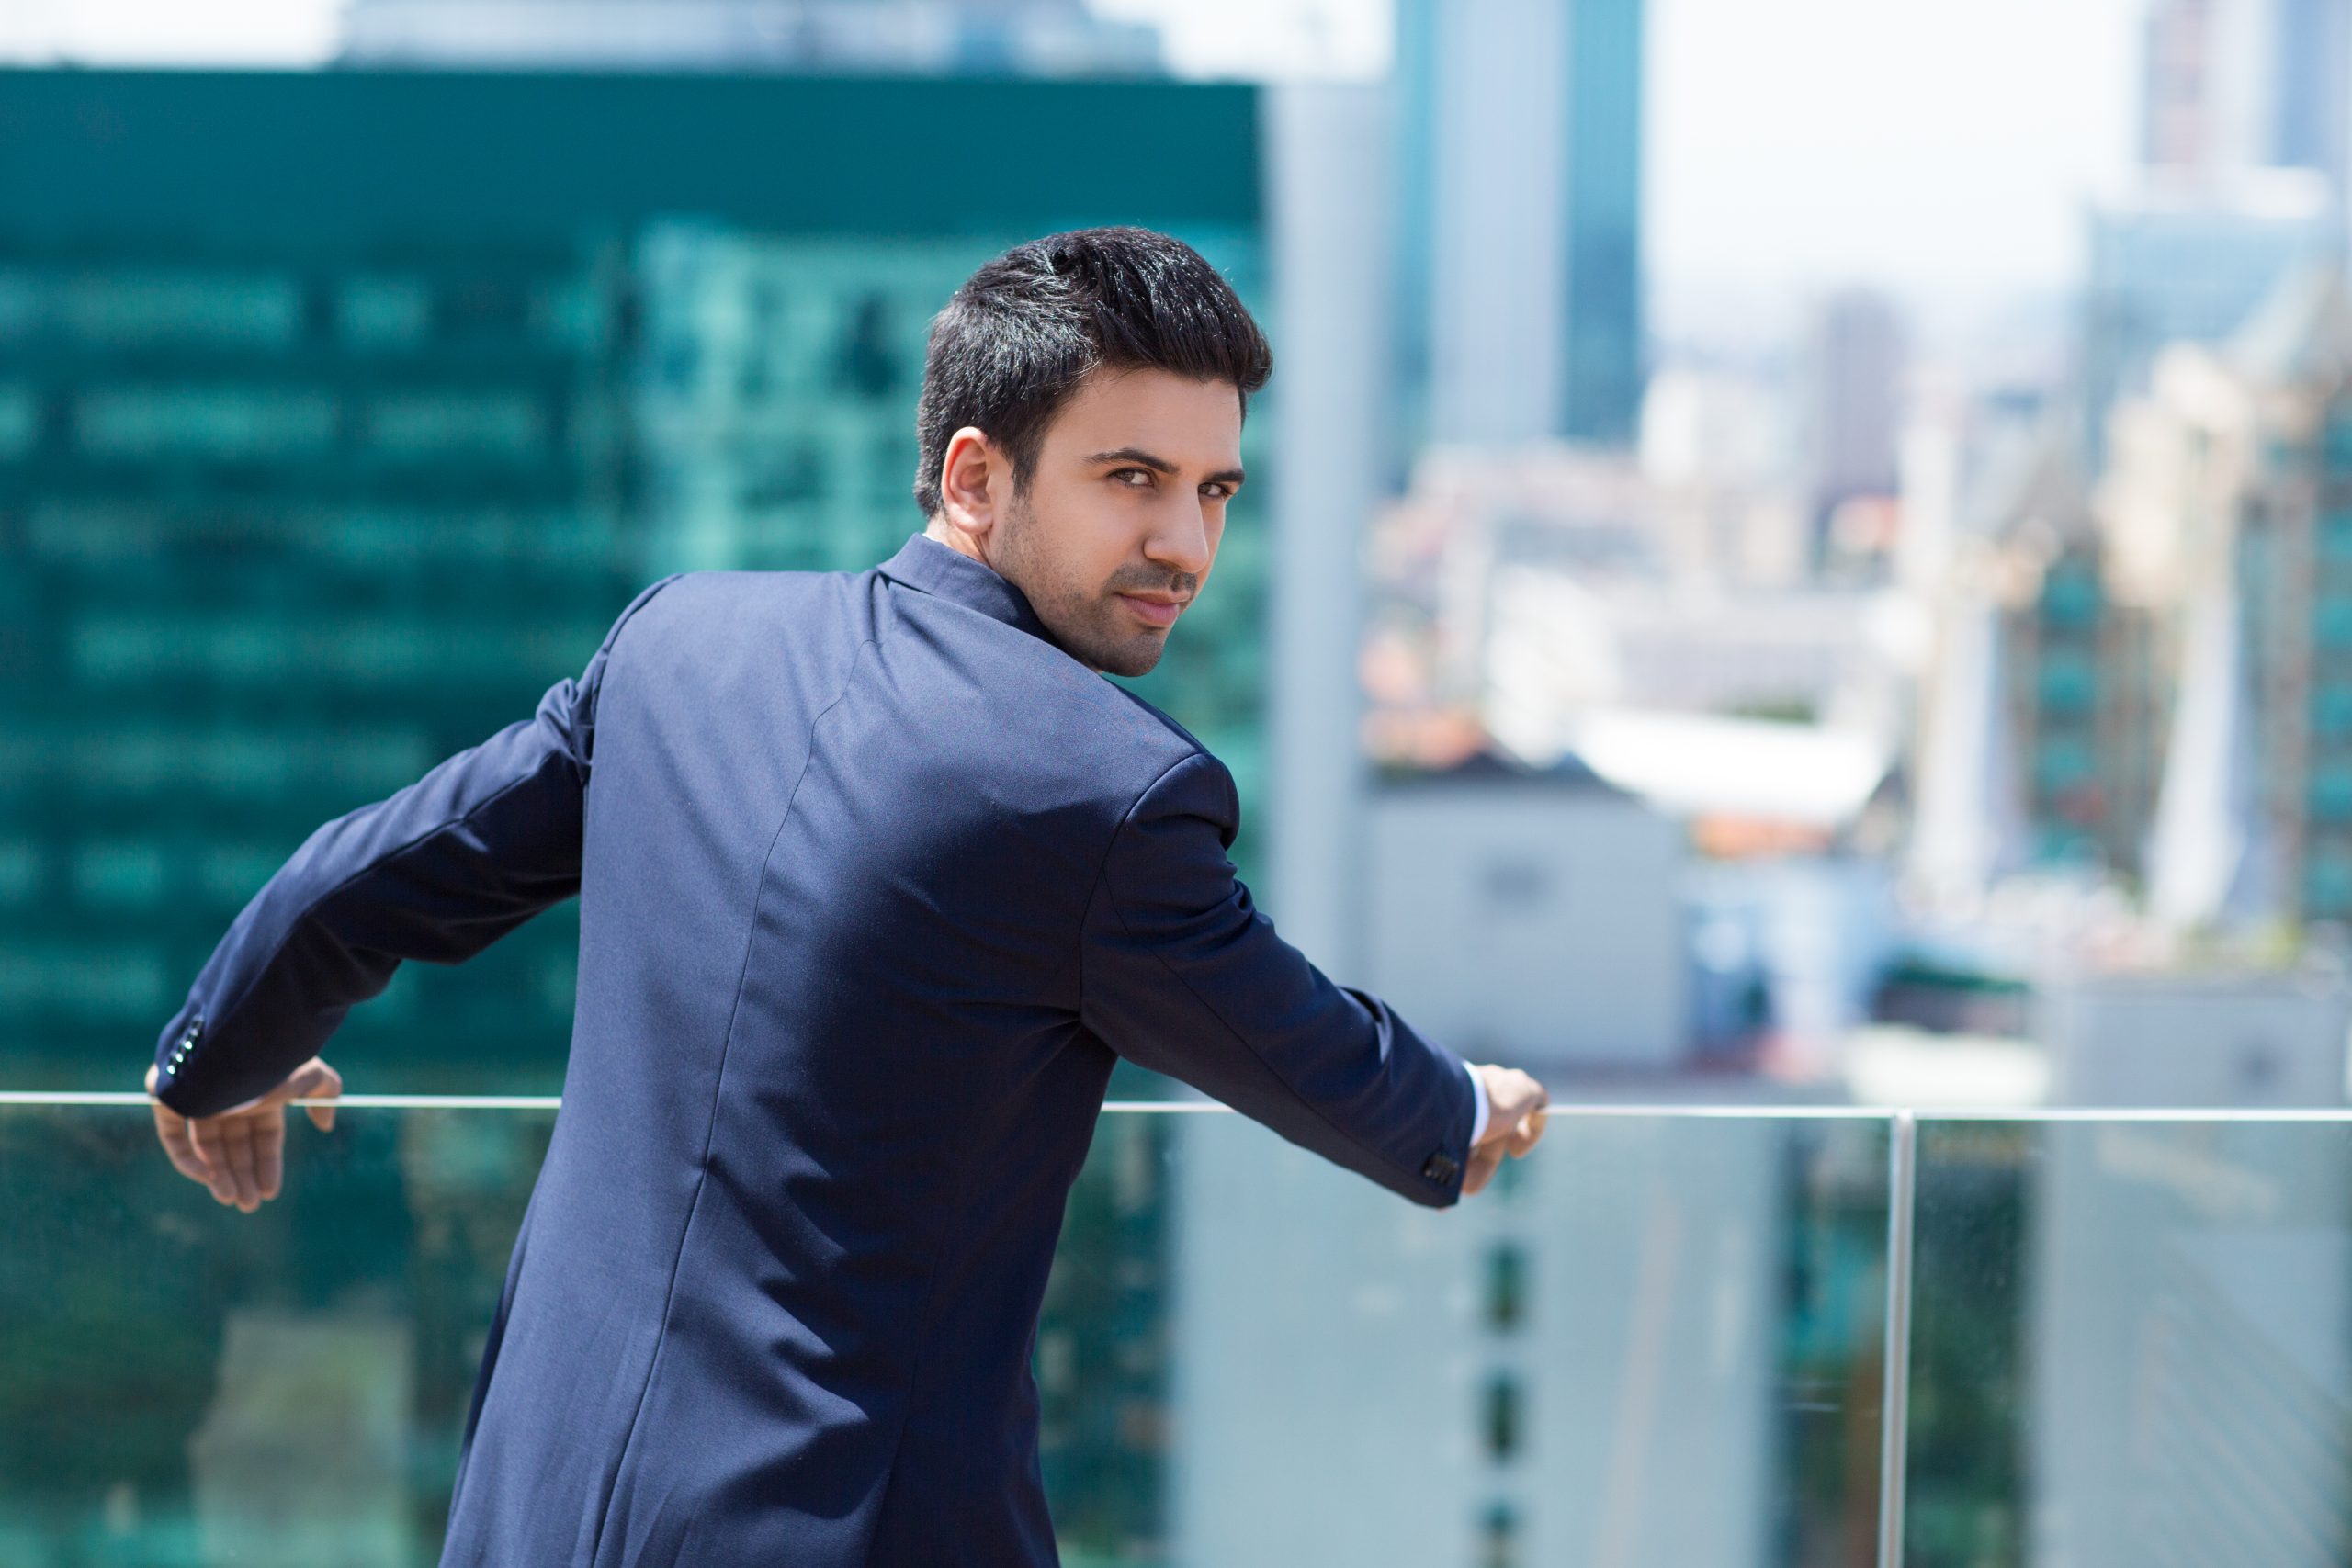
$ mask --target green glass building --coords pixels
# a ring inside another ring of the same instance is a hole
[[[578,671],[637,587],[677,569],[865,569],[916,532],[914,421],[928,320],[975,265],[1022,238],[1098,222],[1141,222],[1193,242],[1264,316],[1258,95],[1247,87],[989,80],[369,73],[216,74],[0,71],[0,1058],[7,1089],[137,1089],[162,1023],[239,908],[317,824],[387,794],[532,710],[549,683]],[[209,1209],[152,1145],[43,1155],[35,1122],[16,1122],[0,1167],[42,1185],[14,1292],[0,1288],[0,1337],[28,1348],[0,1382],[0,1560],[160,1564],[211,1562],[433,1561],[473,1369],[548,1122],[539,1112],[346,1115],[328,1136],[298,1124],[287,1196],[200,1244],[182,1215]],[[1164,1517],[1166,1119],[1114,1117],[1073,1196],[1037,1345],[1044,1464],[1069,1562],[1155,1561]],[[577,918],[567,904],[456,968],[405,964],[385,994],[353,1011],[330,1050],[351,1091],[551,1093],[561,1086],[574,991]],[[1133,684],[1202,735],[1256,797],[1263,753],[1267,398],[1244,432],[1254,482],[1234,506],[1215,579],[1154,674]],[[309,1345],[301,1404],[333,1425],[349,1389],[368,1390],[371,1449],[315,1540],[245,1511],[273,1471],[318,1469],[298,1421],[239,1405],[254,1364],[284,1366],[289,1345]],[[1161,1081],[1122,1063],[1112,1094],[1149,1097]]]
[[[546,685],[577,671],[638,585],[680,568],[864,569],[915,532],[913,415],[928,320],[974,265],[1021,238],[1093,222],[1140,222],[1184,236],[1262,305],[1257,99],[1251,89],[1148,83],[616,75],[0,72],[0,1046],[17,1087],[135,1088],[156,1031],[236,910],[317,823],[385,795],[530,710]],[[561,1080],[577,924],[567,908],[542,918],[458,970],[410,965],[337,1038],[373,1089],[552,1091]],[[1262,709],[1265,518],[1238,501],[1215,581],[1142,691],[1197,730],[1255,794]],[[1244,441],[1256,478],[1268,423],[1261,412]]]

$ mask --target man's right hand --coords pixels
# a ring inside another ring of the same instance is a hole
[[[158,1070],[151,1064],[144,1083],[153,1112],[158,1138],[175,1170],[208,1189],[218,1201],[249,1213],[277,1194],[282,1181],[286,1102],[295,1099],[337,1099],[343,1090],[340,1074],[322,1058],[312,1057],[267,1093],[212,1115],[187,1118],[154,1098]],[[305,1107],[314,1124],[323,1131],[333,1129],[335,1107],[331,1103]]]
[[[1506,1156],[1522,1156],[1541,1140],[1546,1122],[1547,1092],[1542,1084],[1522,1070],[1489,1064],[1474,1066],[1488,1098],[1488,1122],[1480,1141],[1471,1148],[1462,1190],[1465,1196],[1481,1191]]]

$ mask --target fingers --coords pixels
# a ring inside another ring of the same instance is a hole
[[[254,1117],[233,1117],[225,1122],[222,1127],[222,1146],[226,1149],[229,1174],[235,1189],[234,1203],[243,1212],[252,1213],[260,1203],[259,1182]]]
[[[252,1142],[256,1189],[256,1202],[275,1198],[281,1188],[286,1132],[282,1111],[273,1110],[272,1113],[256,1120],[253,1129]]]
[[[290,1081],[298,1086],[291,1098],[333,1100],[341,1096],[344,1083],[338,1071],[321,1058],[313,1058],[298,1070]],[[311,1122],[322,1131],[332,1131],[335,1108],[331,1104],[305,1106]]]
[[[187,1120],[158,1101],[153,1105],[158,1139],[175,1169],[200,1185],[210,1186],[210,1173],[191,1137]]]
[[[1525,1117],[1521,1123],[1512,1130],[1507,1141],[1508,1152],[1514,1157],[1525,1155],[1540,1142],[1546,1125],[1546,1111],[1543,1106],[1539,1106]]]
[[[1513,1153],[1524,1152],[1540,1134],[1542,1123],[1538,1114],[1548,1103],[1548,1091],[1534,1077],[1518,1069],[1488,1065],[1477,1068],[1487,1094],[1491,1116],[1480,1143],[1519,1140],[1532,1117],[1535,1134],[1512,1148]]]
[[[1483,1143],[1473,1150],[1466,1164],[1463,1190],[1464,1195],[1475,1195],[1486,1186],[1499,1165],[1502,1157],[1501,1146],[1495,1143]]]
[[[190,1126],[198,1147],[213,1174],[211,1188],[215,1198],[248,1213],[254,1212],[263,1199],[258,1137],[260,1125],[274,1120],[278,1124],[278,1142],[282,1147],[282,1108],[273,1107],[251,1113],[233,1112],[196,1120]]]
[[[313,1058],[270,1092],[221,1112],[198,1118],[186,1118],[156,1100],[153,1102],[159,1141],[176,1171],[208,1188],[217,1201],[248,1213],[278,1195],[283,1187],[286,1133],[284,1105],[289,1099],[338,1099],[343,1089],[340,1073],[322,1059]],[[323,1131],[332,1130],[335,1109],[331,1103],[305,1107],[314,1124]],[[152,1096],[153,1075],[151,1068],[148,1087]]]
[[[236,1195],[235,1180],[229,1168],[225,1123],[235,1119],[232,1114],[189,1119],[186,1129],[206,1173],[205,1180],[216,1201],[225,1203],[234,1203]]]
[[[1524,1156],[1541,1141],[1547,1124],[1548,1092],[1537,1079],[1518,1069],[1486,1064],[1476,1068],[1487,1093],[1490,1115],[1485,1135],[1471,1148],[1463,1187],[1464,1195],[1475,1194],[1487,1185],[1505,1157]]]

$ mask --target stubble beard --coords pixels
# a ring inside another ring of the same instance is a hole
[[[1108,674],[1139,677],[1156,667],[1164,651],[1168,628],[1148,628],[1123,636],[1113,629],[1127,613],[1114,588],[1091,589],[1057,577],[1054,563],[1031,548],[1035,535],[1034,517],[1025,498],[1016,496],[1011,506],[1006,544],[1007,563],[1018,575],[1012,579],[1062,649],[1092,668]]]

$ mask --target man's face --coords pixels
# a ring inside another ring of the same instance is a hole
[[[1058,643],[1094,670],[1137,676],[1157,665],[1174,621],[1205,583],[1222,535],[1227,500],[1241,485],[1239,398],[1229,382],[1194,380],[1159,369],[1097,370],[1087,376],[1047,428],[1025,493],[1008,502],[985,547],[987,562],[1019,588]]]

